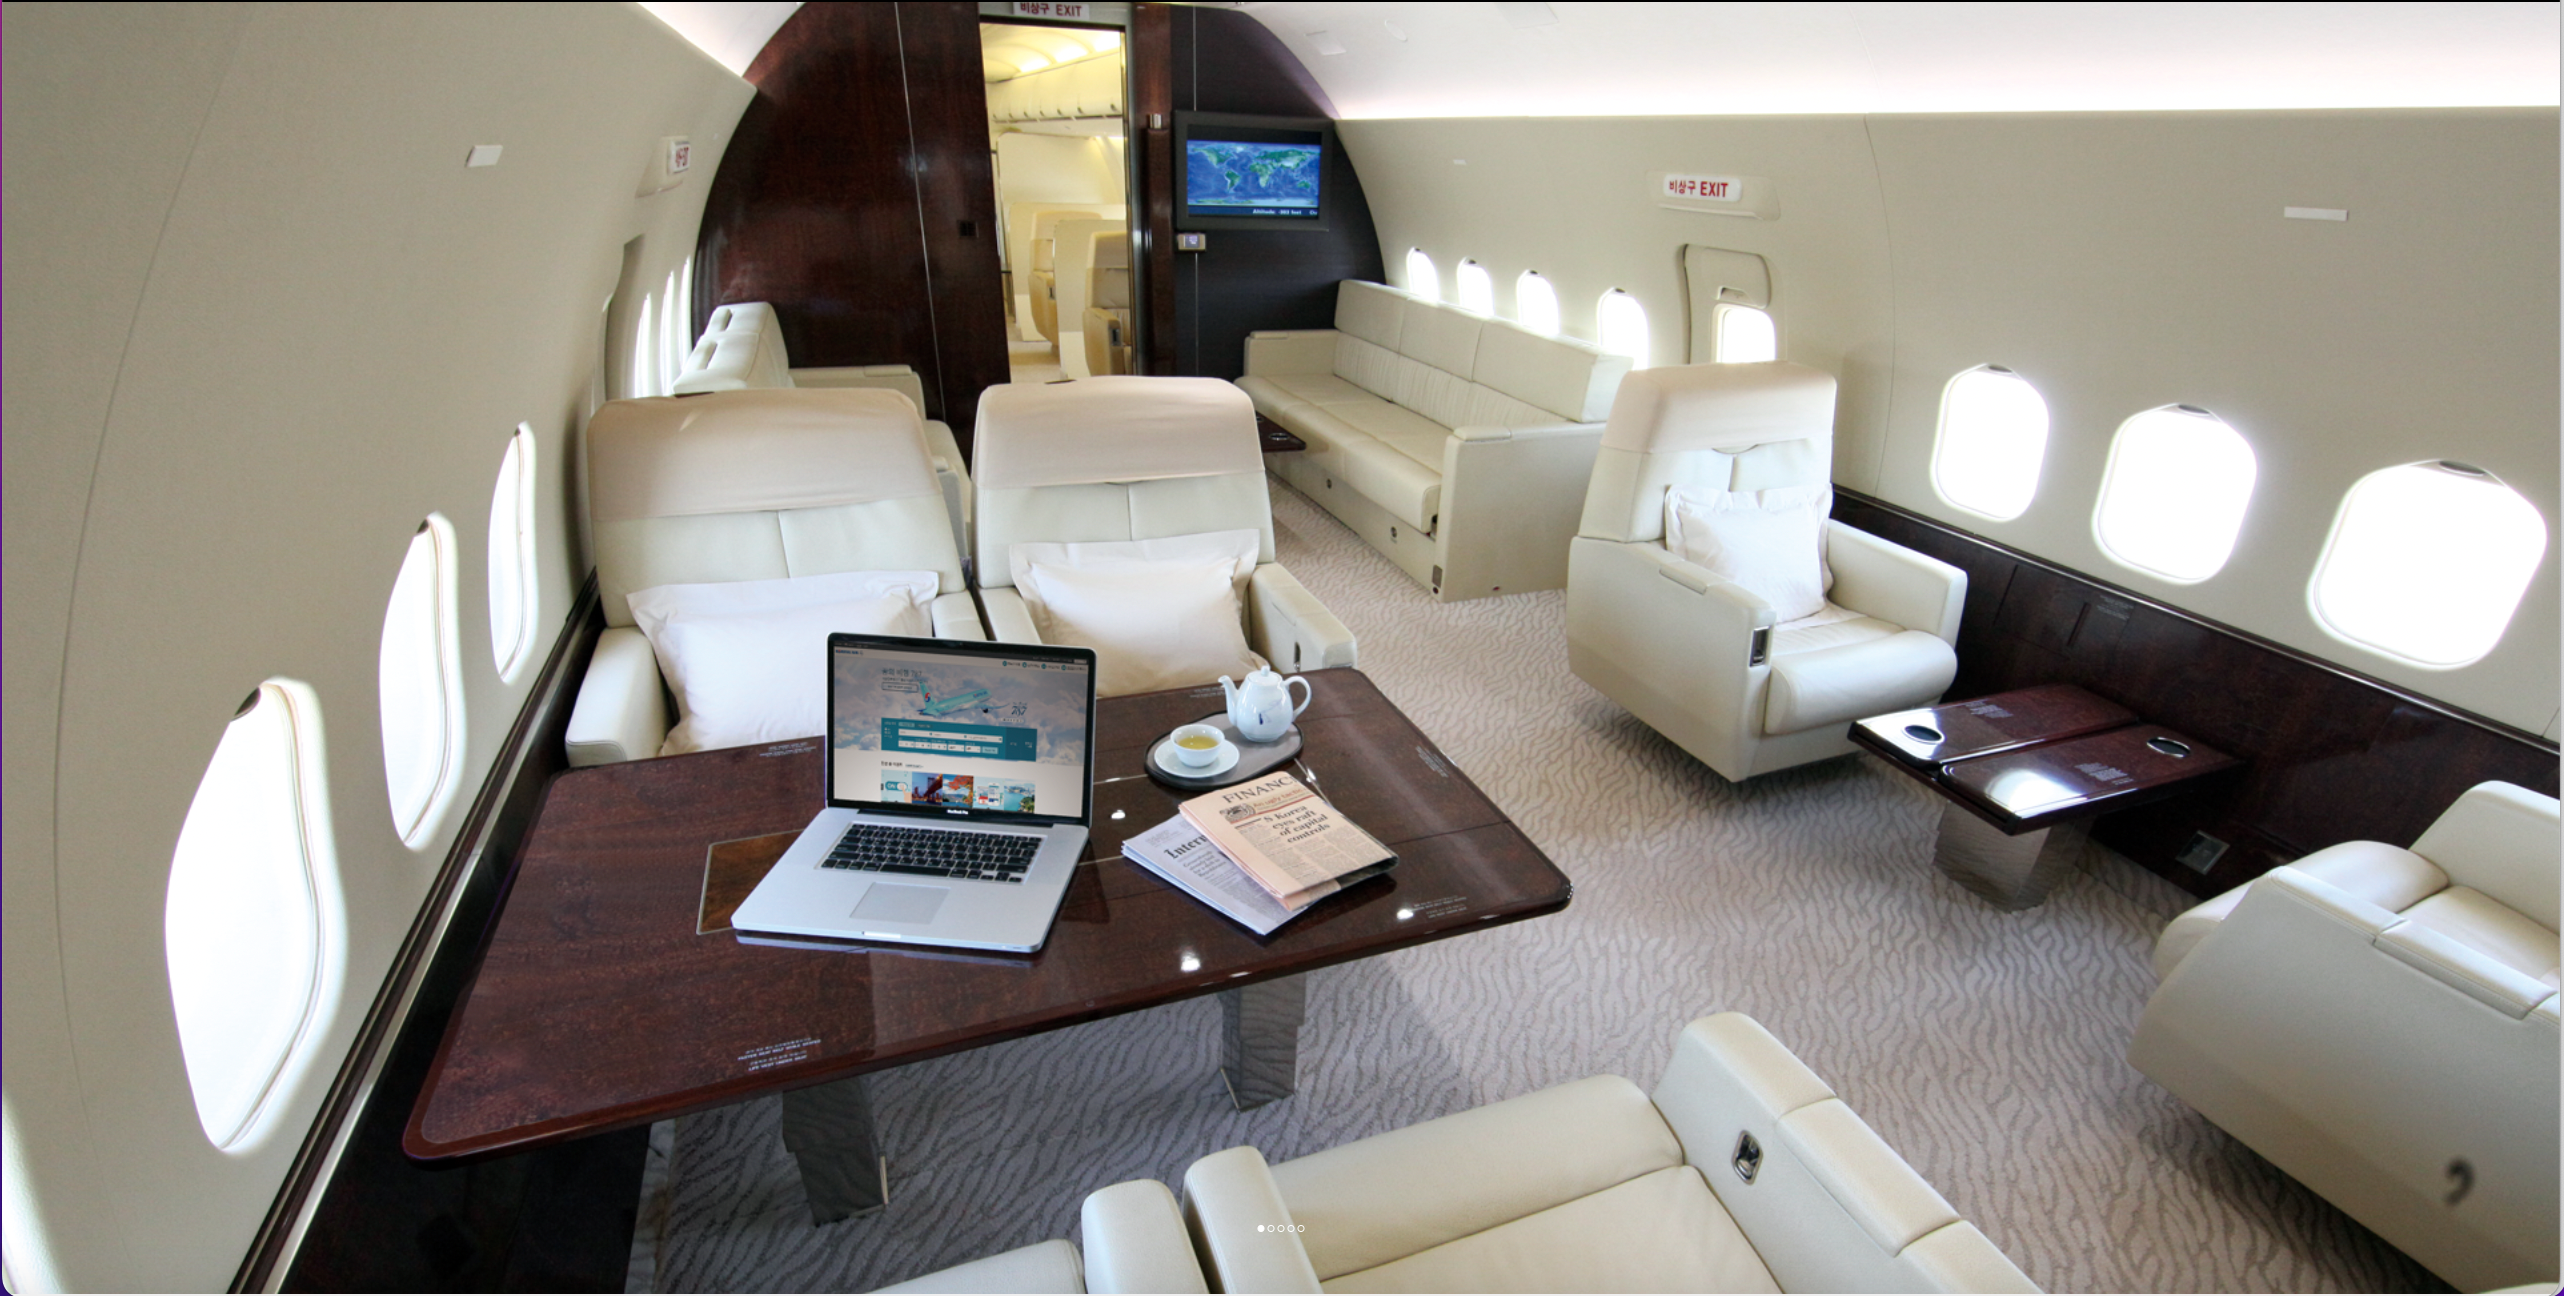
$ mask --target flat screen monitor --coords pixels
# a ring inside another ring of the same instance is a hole
[[[1174,115],[1175,147],[1183,190],[1174,225],[1183,230],[1261,229],[1326,230],[1333,198],[1325,182],[1337,144],[1332,121],[1181,112]]]

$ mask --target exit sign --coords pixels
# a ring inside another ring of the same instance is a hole
[[[1019,0],[1010,6],[1013,16],[1074,21],[1084,21],[1092,18],[1093,5],[1086,3],[1059,3],[1040,0]]]
[[[1697,201],[1734,202],[1742,201],[1742,178],[1730,176],[1667,174],[1662,178],[1659,194],[1661,198]]]

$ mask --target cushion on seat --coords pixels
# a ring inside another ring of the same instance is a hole
[[[935,596],[939,578],[931,571],[838,573],[789,579],[660,586],[633,592],[628,599],[637,624],[648,640],[682,717],[657,753],[667,755],[818,735],[825,732],[826,637],[836,632],[931,636],[934,631],[926,608]]]
[[[1009,547],[1009,571],[1044,643],[1086,646],[1097,650],[1099,696],[1115,696],[1206,683],[1223,675],[1242,676],[1264,664],[1246,645],[1241,610],[1243,591],[1256,566],[1259,533],[1250,529],[1139,541],[1068,544],[1020,543]]]
[[[1451,431],[1448,427],[1413,411],[1377,401],[1331,408],[1328,413],[1431,470],[1438,476],[1442,468],[1444,443]]]
[[[1770,735],[1790,734],[1913,706],[1937,698],[1956,676],[1956,657],[1950,646],[1932,634],[1911,630],[1884,637],[1771,659],[1763,732]]]
[[[2451,886],[2422,900],[2403,911],[2403,916],[2414,924],[2433,930],[2554,990],[2560,982],[2558,934],[2483,893],[2467,886]]]
[[[1368,1269],[1519,1219],[1682,1162],[1682,1148],[1643,1092],[1624,1078],[1601,1075],[1415,1125],[1285,1163],[1272,1171],[1315,1271],[1322,1280]]]
[[[1347,1274],[1323,1283],[1329,1292],[1776,1292],[1781,1291],[1744,1235],[1691,1165],[1677,1165],[1378,1267]]]
[[[1825,524],[1833,496],[1829,486],[1797,486],[1754,491],[1710,491],[1684,487],[1666,491],[1665,543],[1668,550],[1760,596],[1783,623],[1821,614],[1830,580],[1824,566]]]
[[[1377,401],[1379,397],[1334,374],[1282,374],[1269,376],[1259,380],[1289,397],[1320,407]],[[1242,388],[1250,380],[1240,380]]]
[[[1771,651],[1774,658],[1815,652],[1889,637],[1904,631],[1904,627],[1829,603],[1817,614],[1774,626]]]

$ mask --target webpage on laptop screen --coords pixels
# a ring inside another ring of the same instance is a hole
[[[1083,664],[986,657],[965,658],[877,648],[842,646],[835,649],[831,749],[833,795],[841,801],[972,808],[1068,817],[1081,816],[1088,790],[1085,774],[1087,669]]]

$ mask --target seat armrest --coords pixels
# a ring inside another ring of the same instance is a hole
[[[1247,624],[1251,646],[1278,670],[1289,671],[1356,665],[1356,642],[1353,633],[1279,563],[1260,564],[1249,578]]]
[[[1243,1145],[1199,1159],[1186,1170],[1184,1212],[1198,1253],[1207,1258],[1212,1277],[1225,1292],[1317,1293],[1322,1289],[1281,1195],[1259,1150]]]
[[[1245,342],[1245,374],[1249,376],[1281,374],[1328,374],[1333,372],[1337,334],[1335,329],[1316,330],[1276,330],[1251,332]]]
[[[652,648],[643,633],[635,627],[608,627],[600,635],[567,726],[564,744],[569,765],[576,767],[656,757],[669,729],[665,692]]]
[[[1018,592],[1010,586],[981,589],[980,597],[985,609],[989,638],[999,642],[1039,644],[1043,642],[1033,622],[1029,609]]]
[[[938,595],[930,604],[930,613],[935,637],[947,639],[983,641],[988,638],[977,607],[967,590]]]
[[[1095,1191],[1087,1196],[1081,1208],[1081,1235],[1086,1291],[1096,1293],[1204,1293],[1208,1289],[1181,1210],[1172,1193],[1158,1180],[1132,1180]]]
[[[1837,605],[1913,630],[1929,632],[1956,647],[1968,584],[1964,570],[1840,522],[1828,521],[1828,558],[1835,582],[1828,598]]]

